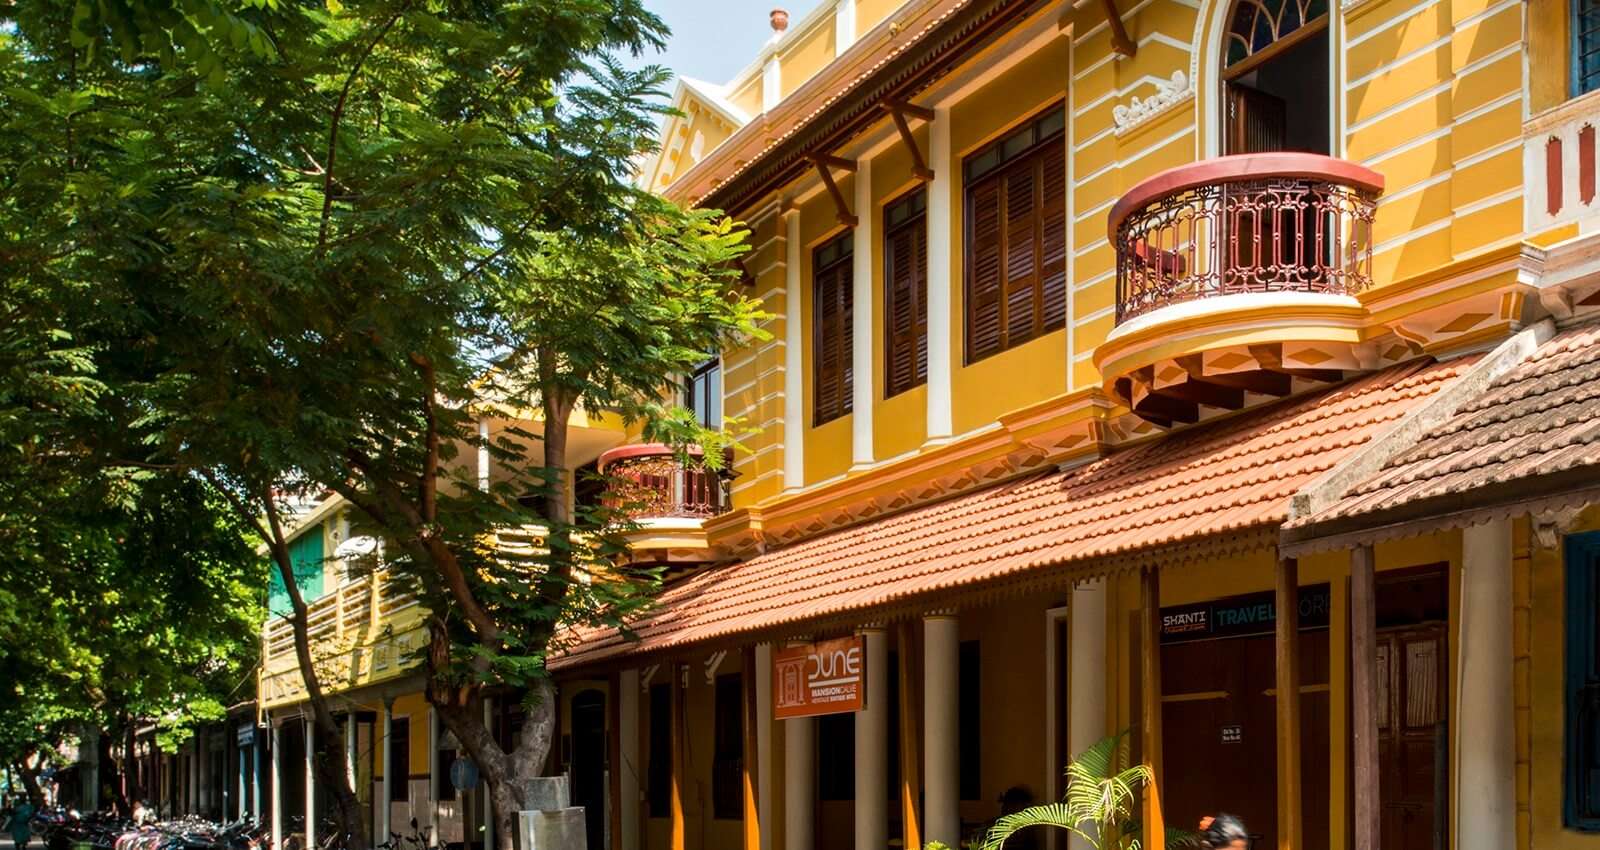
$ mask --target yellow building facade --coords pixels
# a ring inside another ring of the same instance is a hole
[[[1425,484],[1512,437],[1454,438],[1488,420],[1594,321],[1595,10],[1581,0],[1291,0],[825,1],[799,21],[774,11],[772,36],[730,82],[681,81],[658,155],[641,168],[641,184],[680,202],[724,210],[750,227],[749,293],[763,302],[769,338],[720,352],[721,419],[742,438],[724,510],[636,548],[674,554],[690,566],[628,637],[591,632],[553,663],[564,698],[604,702],[604,734],[572,757],[605,767],[607,848],[869,848],[973,842],[1000,813],[1061,796],[1061,765],[1100,737],[1124,731],[1156,773],[1140,821],[1186,828],[1217,810],[1240,814],[1259,848],[1581,847],[1593,842],[1599,806],[1581,766],[1596,760],[1582,607],[1595,591],[1579,567],[1596,525],[1579,427],[1544,435],[1567,450],[1431,496]],[[780,654],[859,637],[863,705],[850,712],[783,718]],[[1552,409],[1527,419],[1568,425],[1585,417]]]

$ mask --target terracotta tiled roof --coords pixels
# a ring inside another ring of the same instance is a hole
[[[1460,407],[1454,415],[1325,510],[1293,524],[1299,526],[1384,514],[1424,502],[1471,493],[1486,502],[1511,493],[1500,485],[1600,467],[1600,327],[1599,323],[1563,331],[1543,345],[1527,359],[1492,382],[1485,393]]]
[[[743,562],[698,573],[666,588],[655,609],[632,626],[639,640],[633,643],[614,630],[580,632],[550,667],[558,670],[597,663],[622,654],[657,652],[749,633],[796,631],[814,622],[858,614],[864,617],[930,596],[1048,574],[1046,567],[1113,569],[1121,557],[1211,538],[1249,540],[1248,549],[1262,544],[1263,537],[1247,533],[1285,520],[1290,496],[1458,375],[1469,358],[1440,365],[1425,361],[1394,367],[1361,379],[1123,449],[1082,467],[1034,475],[885,517],[789,546]]]

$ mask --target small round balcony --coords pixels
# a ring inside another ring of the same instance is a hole
[[[729,500],[726,491],[726,473],[705,466],[700,449],[688,448],[686,463],[671,446],[655,443],[623,445],[602,453],[596,462],[600,474],[609,478],[604,504],[626,516],[632,526],[625,535],[637,558],[657,560],[694,560],[708,552],[702,522],[728,510]]]
[[[1145,420],[1164,426],[1197,421],[1209,411],[1240,409],[1255,400],[1291,394],[1298,383],[1341,380],[1346,372],[1372,367],[1359,347],[1366,312],[1354,295],[1372,285],[1372,225],[1384,178],[1366,167],[1320,155],[1299,153],[1267,153],[1221,157],[1171,169],[1138,184],[1113,206],[1108,221],[1109,238],[1117,253],[1116,327],[1094,355],[1109,390]]]

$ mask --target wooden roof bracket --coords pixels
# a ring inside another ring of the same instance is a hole
[[[1102,0],[1108,23],[1113,51],[1121,56],[1130,58],[1136,55],[1138,45],[1129,37],[1119,12],[1116,7],[1116,0]]]
[[[934,180],[934,172],[928,165],[910,130],[906,115],[931,124],[934,118],[934,111],[929,108],[898,101],[889,101],[882,104],[882,108],[889,112],[903,143],[908,150],[912,159],[912,174],[924,183]]]
[[[849,227],[855,227],[858,222],[857,216],[850,211],[849,207],[832,174],[833,167],[853,174],[857,170],[855,161],[827,154],[813,154],[808,157],[816,169],[819,177],[835,203],[839,223]]]

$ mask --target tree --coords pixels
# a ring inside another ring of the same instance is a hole
[[[23,160],[47,161],[57,200],[37,192],[42,222],[60,222],[59,251],[40,254],[43,269],[92,289],[98,309],[83,321],[105,352],[102,374],[129,400],[123,421],[145,438],[123,466],[204,479],[259,530],[282,570],[284,527],[271,498],[285,487],[330,488],[349,500],[386,544],[392,572],[413,584],[432,612],[428,697],[481,768],[493,794],[502,848],[511,846],[514,813],[548,752],[554,710],[544,663],[571,624],[617,624],[648,602],[660,576],[618,563],[613,514],[598,505],[572,509],[566,431],[574,410],[612,408],[673,444],[706,443],[714,465],[727,439],[702,429],[668,403],[670,382],[735,336],[756,334],[756,304],[740,293],[733,262],[744,249],[745,232],[711,211],[686,211],[631,186],[632,163],[649,150],[663,102],[661,70],[625,71],[608,54],[659,47],[666,30],[637,0],[549,0],[476,5],[392,0],[247,3],[235,9],[129,0],[109,4],[0,6],[19,101],[36,104],[34,121],[16,127]],[[530,721],[514,746],[500,747],[473,708],[488,686],[529,688]],[[489,444],[481,445],[474,419],[499,411],[536,411]],[[508,473],[479,491],[466,452],[482,448]],[[539,546],[494,548],[483,541],[532,528]],[[327,751],[320,760],[344,811],[349,786]],[[333,724],[322,699],[312,698],[319,729]]]

